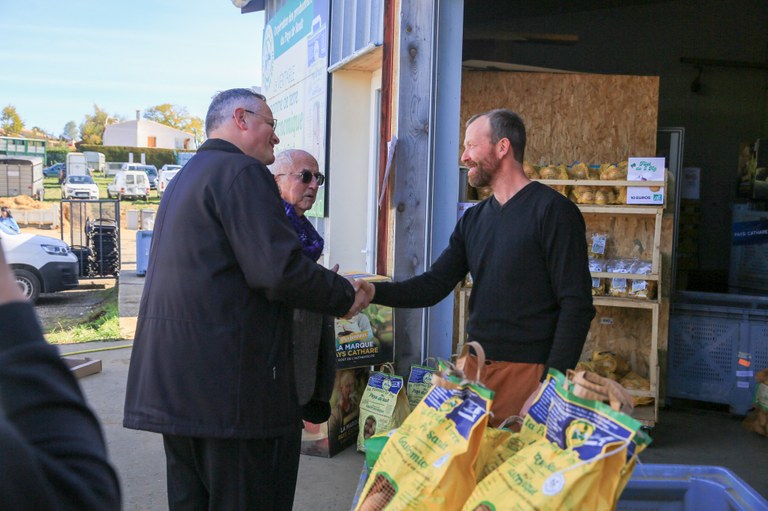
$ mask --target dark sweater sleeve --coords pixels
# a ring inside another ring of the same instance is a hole
[[[4,331],[0,339],[0,474],[0,498],[3,508],[17,510],[120,510],[120,494],[117,476],[107,459],[105,442],[98,421],[86,404],[77,382],[59,356],[56,348],[46,343],[32,306],[22,301],[0,306],[0,322]]]
[[[416,308],[433,306],[445,298],[468,273],[468,268],[463,239],[459,222],[451,236],[448,247],[441,254],[429,270],[420,275],[398,282],[375,282],[375,294],[373,302],[378,304],[395,307]]]
[[[547,363],[547,368],[552,367],[564,373],[566,369],[574,368],[580,357],[595,311],[592,303],[591,286],[591,277],[588,266],[585,222],[577,206],[567,200],[557,200],[551,205],[544,219],[542,234],[545,253],[553,290],[559,306],[559,311],[552,348]]]

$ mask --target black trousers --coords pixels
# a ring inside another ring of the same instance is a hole
[[[291,511],[293,504],[300,454],[301,428],[297,425],[296,431],[281,437],[262,439],[213,439],[163,435],[167,466],[167,480],[169,511]]]

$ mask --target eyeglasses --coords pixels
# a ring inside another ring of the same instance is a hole
[[[266,124],[270,125],[272,127],[273,131],[276,130],[277,123],[277,119],[273,118],[269,118],[263,115],[247,109],[242,109],[246,112],[259,117],[263,119],[264,120]]]
[[[277,174],[278,176],[289,175],[296,175],[301,177],[301,182],[305,184],[309,184],[314,176],[317,181],[318,186],[322,186],[325,180],[325,176],[318,172],[313,172],[307,169],[304,169],[299,172],[295,173],[281,174]]]

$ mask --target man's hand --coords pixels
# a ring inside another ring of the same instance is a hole
[[[371,282],[363,280],[358,280],[357,282],[359,285],[361,290],[365,292],[368,298],[368,303],[372,302],[374,298],[375,294],[375,286]]]
[[[12,271],[6,262],[4,252],[0,244],[0,305],[16,301],[24,301],[25,298],[18,284]]]
[[[363,309],[369,305],[375,293],[375,289],[372,283],[362,280],[349,279],[355,290],[355,300],[350,309],[344,317],[344,319],[350,319],[358,314]]]

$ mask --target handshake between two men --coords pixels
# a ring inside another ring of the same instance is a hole
[[[350,283],[352,284],[355,291],[355,299],[350,309],[345,316],[342,317],[345,319],[350,319],[357,315],[361,311],[369,305],[374,298],[375,292],[375,288],[372,283],[361,279],[357,279],[349,278]]]

